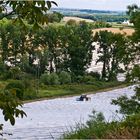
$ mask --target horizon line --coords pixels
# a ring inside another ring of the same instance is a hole
[[[99,11],[103,11],[116,12],[126,12],[126,10],[108,10],[102,9],[104,10],[99,9],[85,8],[75,8],[61,7],[53,7],[50,9],[67,9],[71,10],[69,9],[78,10],[90,10]]]

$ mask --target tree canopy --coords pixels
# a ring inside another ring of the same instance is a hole
[[[6,0],[2,0],[4,1],[0,1],[0,15],[1,13],[0,19],[3,19],[5,17],[13,16],[11,17],[16,21],[17,21],[22,25],[24,25],[24,20],[25,20],[34,25],[34,28],[36,28],[40,25],[38,24],[43,24],[48,23],[48,19],[46,14],[49,9],[51,8],[52,4],[57,5],[54,1],[47,1],[43,0],[39,1],[31,0],[27,1],[23,1],[17,0],[18,1]]]
[[[52,4],[57,5],[54,1],[47,1],[43,0],[39,1],[32,0],[26,1],[16,0],[18,1],[8,0],[2,0],[4,1],[0,1],[0,21],[1,19],[10,17],[14,22],[18,22],[20,26],[25,27],[26,22],[33,25],[34,30],[35,29],[39,28],[39,24],[43,24],[41,25],[48,23],[48,19],[46,14],[49,9],[51,8]],[[17,91],[14,90],[16,89],[7,89],[9,90],[0,91],[0,108],[2,111],[4,118],[5,121],[8,121],[8,119],[13,126],[15,123],[15,117],[17,117],[22,116],[20,117],[26,116],[25,112],[18,107],[21,106],[22,108],[22,103],[17,96]],[[8,45],[6,42],[13,36],[15,37],[14,41],[11,43],[14,44],[15,49],[15,56],[16,56],[18,49],[17,47],[19,47],[21,42],[22,45],[23,47],[23,43],[22,42],[24,39],[23,35],[22,41],[20,40],[20,34],[18,31],[14,32],[14,35],[10,36],[8,35],[11,31],[16,29],[16,25],[15,27],[9,26],[6,25],[6,29],[10,31],[8,33],[5,29],[4,27],[3,29],[1,24],[1,30],[0,34],[1,38],[5,42],[3,46],[2,44],[2,48],[4,48],[4,50],[8,51]],[[1,123],[0,126],[0,130],[3,128]],[[6,54],[1,54],[6,57],[7,57]]]
[[[139,45],[140,39],[140,7],[139,7],[136,5],[131,5],[133,6],[128,6],[128,12],[127,12],[130,16],[130,21],[134,24],[135,32],[132,37],[133,44],[133,48],[135,53],[135,57],[136,61],[138,64],[135,64],[129,76],[129,79],[134,82],[139,82],[140,80],[140,68],[139,64],[140,60],[140,43]],[[131,115],[138,114],[139,116],[140,110],[140,85],[139,83],[136,87],[136,94],[131,97],[132,98],[128,98],[125,96],[123,96],[117,99],[118,100],[113,100],[112,104],[118,105],[122,108],[120,108],[120,113],[122,113],[127,115]],[[132,53],[131,51],[130,54]]]

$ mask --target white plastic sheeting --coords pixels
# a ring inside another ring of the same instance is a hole
[[[110,121],[115,118],[115,119],[119,119],[123,116],[119,115],[116,115],[115,110],[119,108],[118,107],[110,104],[111,100],[121,96],[123,95],[127,95],[129,97],[135,94],[134,87],[135,86],[131,86],[129,87],[123,88],[110,91],[87,95],[91,97],[91,101],[76,101],[77,96],[74,97],[60,98],[49,100],[39,101],[25,104],[23,109],[27,114],[27,118],[20,119],[20,118],[16,119],[16,123],[15,126],[11,126],[9,123],[4,121],[3,117],[0,112],[0,123],[4,123],[4,132],[8,133],[13,135],[8,135],[4,134],[4,136],[0,138],[4,138],[17,140],[21,139],[30,140],[34,140],[58,138],[62,135],[63,132],[68,131],[70,127],[72,127],[76,126],[76,123],[84,123],[89,119],[89,115],[91,114],[93,109],[94,109],[99,112],[103,113],[107,121]]]

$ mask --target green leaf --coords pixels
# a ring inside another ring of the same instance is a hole
[[[57,6],[59,5],[55,2],[53,1],[52,1],[50,2],[52,3]]]
[[[8,121],[8,116],[6,114],[4,117],[5,122],[6,121]]]
[[[46,2],[47,4],[49,10],[51,7],[51,2],[49,1]]]
[[[9,118],[10,120],[11,125],[14,125],[15,123],[15,118],[12,116]]]

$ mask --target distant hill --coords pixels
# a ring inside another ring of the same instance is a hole
[[[53,11],[59,12],[65,15],[70,15],[85,14],[90,14],[88,15],[93,14],[101,14],[104,15],[102,14],[109,15],[126,15],[124,11],[111,11],[107,10],[109,11],[102,10],[98,10],[84,9],[75,9],[61,8],[52,8],[52,12]]]
[[[64,16],[77,17],[85,19],[87,19],[95,21],[111,22],[123,23],[121,22],[125,21],[129,20],[129,16],[127,15],[126,14],[124,11],[110,11],[98,10],[82,9],[75,9],[59,8],[52,8],[51,11],[59,12],[60,13],[64,15]]]

